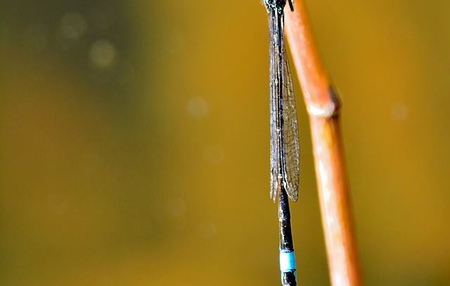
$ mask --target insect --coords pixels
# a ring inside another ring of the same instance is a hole
[[[278,212],[280,237],[279,258],[282,286],[296,285],[296,269],[292,235],[290,221],[289,198],[293,201],[298,201],[299,171],[299,157],[300,149],[298,136],[297,115],[293,90],[292,81],[286,56],[286,51],[284,41],[284,8],[287,0],[263,0],[267,10],[269,21],[270,89],[270,182],[270,196],[274,201],[278,198]],[[293,10],[292,1],[288,0],[291,10]]]

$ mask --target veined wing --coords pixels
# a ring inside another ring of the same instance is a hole
[[[294,201],[298,200],[299,170],[299,150],[298,131],[296,110],[291,77],[286,57],[283,35],[283,14],[274,9],[268,9],[269,22],[270,74],[270,149],[271,187],[270,196],[275,201],[281,187],[284,187],[290,199]]]
[[[298,128],[297,115],[295,100],[293,89],[292,79],[290,74],[289,65],[287,61],[287,57],[285,54],[282,64],[284,77],[283,86],[283,103],[282,107],[283,119],[283,133],[284,159],[285,188],[290,199],[294,202],[298,200],[299,176],[299,171],[300,167],[299,163],[300,149]],[[286,53],[285,49],[283,44],[283,53]]]

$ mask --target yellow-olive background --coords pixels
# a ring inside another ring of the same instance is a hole
[[[265,7],[258,1],[197,1],[1,0],[0,13],[0,285],[279,285],[277,208],[269,198],[268,34]],[[366,285],[420,286],[450,285],[450,166],[450,124],[448,112],[450,101],[450,2],[442,0],[422,1],[357,1],[307,0],[307,6],[324,60],[343,99],[342,123],[360,259]],[[329,285],[313,164],[308,121],[299,86],[295,81],[302,149],[300,200],[291,206],[299,285]]]

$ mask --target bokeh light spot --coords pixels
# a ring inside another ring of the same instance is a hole
[[[202,97],[196,97],[189,99],[189,100],[186,106],[187,113],[194,118],[199,119],[204,118],[208,113],[208,106],[204,98]]]
[[[91,64],[96,68],[103,69],[108,69],[113,66],[115,62],[117,57],[117,53],[116,49],[112,43],[106,40],[98,40],[92,44],[89,55]]]

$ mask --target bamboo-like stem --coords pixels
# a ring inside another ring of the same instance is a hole
[[[339,120],[340,100],[334,89],[330,78],[325,69],[315,43],[309,23],[305,6],[302,0],[294,0],[294,12],[286,10],[286,21],[285,30],[297,73],[303,92],[305,103],[309,114],[312,136],[320,205],[328,259],[331,282],[333,286],[362,286],[361,276],[358,263],[349,195],[349,187],[345,170]]]

